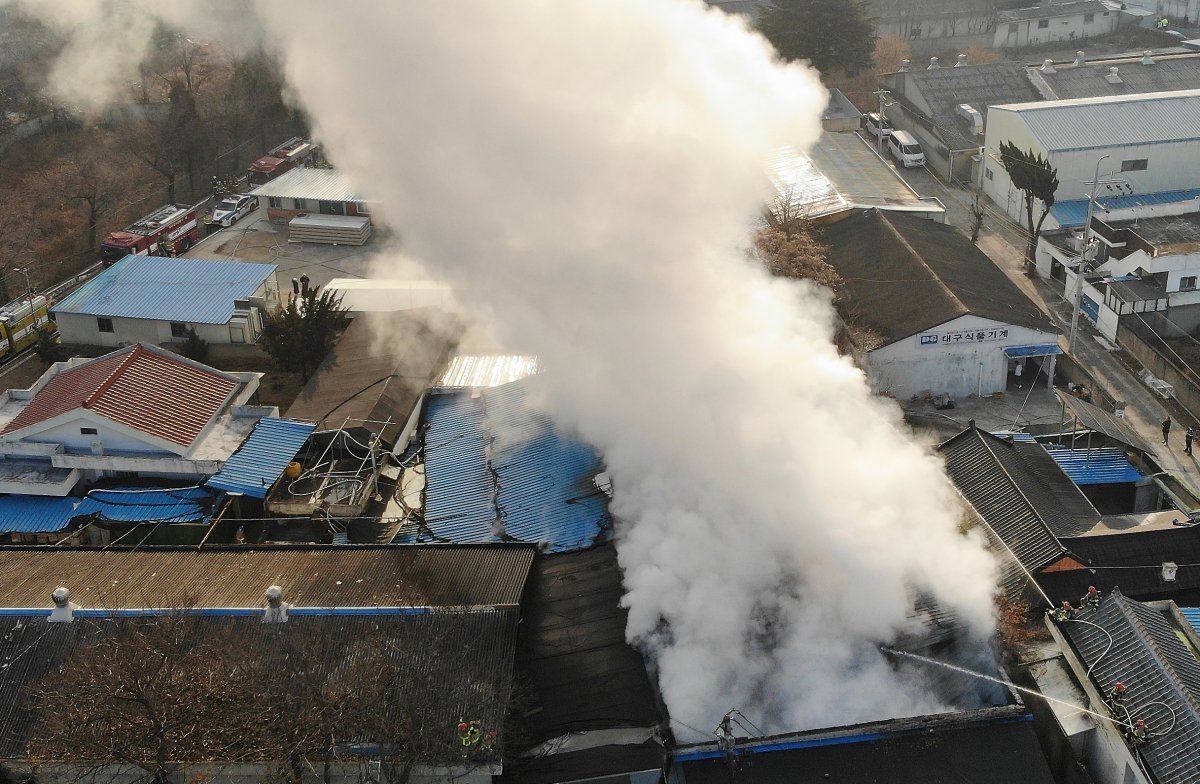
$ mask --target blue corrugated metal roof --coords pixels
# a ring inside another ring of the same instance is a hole
[[[0,533],[46,533],[64,530],[76,518],[97,514],[102,521],[135,523],[146,522],[196,522],[208,520],[216,511],[220,497],[205,488],[155,489],[127,489],[94,490],[84,498],[72,497],[0,496]]]
[[[1130,463],[1123,450],[1111,447],[1088,450],[1084,449],[1054,448],[1047,447],[1047,451],[1073,482],[1079,485],[1087,485],[1136,482],[1144,475]]]
[[[431,397],[426,415],[425,456],[425,531],[407,525],[394,541],[413,542],[435,539],[464,543],[499,541],[497,518],[502,524],[505,537],[521,541],[546,543],[549,553],[576,550],[607,539],[610,533],[606,494],[597,489],[592,479],[602,470],[601,461],[592,449],[557,433],[549,419],[525,408],[526,380],[491,388],[479,395],[443,394]]]
[[[1055,343],[1050,344],[1045,344],[1018,346],[1006,348],[1004,350],[1005,355],[1010,358],[1051,356],[1063,353],[1061,348]]]
[[[205,488],[192,487],[188,488],[123,488],[91,491],[76,507],[73,516],[99,514],[100,521],[138,523],[151,522],[166,523],[202,522],[210,519],[217,510],[221,496]]]
[[[221,470],[206,482],[209,487],[227,492],[238,493],[260,499],[265,498],[268,492],[300,450],[315,428],[315,424],[296,420],[277,418],[262,418],[246,440],[224,465]]]
[[[1180,610],[1186,619],[1197,633],[1200,633],[1200,608],[1180,608]]]
[[[1200,189],[1186,189],[1147,194],[1107,197],[1098,197],[1095,215],[1103,215],[1103,209],[1127,209],[1142,206],[1160,205],[1192,200],[1200,197]],[[1082,227],[1086,220],[1088,200],[1080,199],[1060,202],[1056,202],[1050,210],[1051,214],[1063,228],[1075,228]]]
[[[0,498],[0,534],[25,533],[31,534],[56,532],[66,528],[74,514],[75,506],[81,499],[70,497],[50,497],[13,495]]]
[[[54,312],[209,324],[226,324],[234,314],[234,300],[243,300],[253,295],[266,280],[275,274],[276,265],[234,261],[144,256],[127,256],[82,286],[53,308]]]

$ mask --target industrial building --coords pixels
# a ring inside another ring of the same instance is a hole
[[[137,343],[154,344],[177,343],[188,339],[190,329],[209,344],[254,343],[261,330],[263,312],[279,307],[279,296],[275,265],[225,260],[128,256],[87,282],[55,306],[53,312],[63,343],[115,347]]]
[[[1195,188],[1195,161],[1200,159],[1200,89],[1132,95],[995,105],[988,112],[986,135],[986,158],[983,180],[984,193],[1023,226],[1026,222],[1022,193],[1015,188],[1000,162],[1000,146],[1006,142],[1044,157],[1057,172],[1060,185],[1055,199],[1069,200],[1087,196],[1093,189],[1088,183],[1098,172],[1118,176],[1123,194],[1147,194]]]
[[[853,335],[856,330],[867,335],[860,342],[873,385],[881,392],[902,400],[921,395],[987,396],[1021,384],[1053,385],[1056,357],[1060,352],[1056,328],[1034,303],[964,235],[951,227],[898,214],[870,210],[827,227],[822,239],[830,248],[827,261],[845,278],[845,296],[839,306]],[[1016,364],[1021,363],[1022,374],[1014,375]]]
[[[1121,22],[1120,8],[1095,0],[1075,0],[1071,2],[1042,2],[1030,7],[999,11],[993,46],[997,48],[1020,48],[1065,41],[1073,41],[1108,35],[1116,31]]]

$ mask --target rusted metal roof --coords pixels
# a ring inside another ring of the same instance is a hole
[[[185,447],[190,446],[225,405],[239,385],[238,380],[221,372],[182,360],[168,352],[138,344],[61,372],[50,380],[0,434],[14,433],[77,409],[87,409],[112,421]]]
[[[139,551],[21,547],[0,548],[0,608],[51,608],[51,592],[60,585],[70,588],[72,600],[84,609],[193,608],[252,608],[264,606],[264,592],[269,585],[282,585],[285,601],[297,607],[369,608],[374,607],[510,607],[518,605],[536,548],[524,545],[436,546],[372,546],[232,548],[198,550],[194,548],[161,548]]]

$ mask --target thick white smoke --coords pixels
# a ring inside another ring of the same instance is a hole
[[[538,354],[547,370],[542,405],[565,427],[600,449],[613,479],[631,639],[646,645],[656,661],[663,695],[675,720],[707,730],[730,708],[739,707],[769,732],[917,713],[938,708],[920,685],[897,676],[874,646],[904,629],[913,589],[925,590],[958,611],[982,640],[992,627],[992,563],[977,540],[958,534],[959,506],[936,460],[907,438],[894,404],[872,398],[862,374],[832,347],[833,315],[827,297],[808,286],[769,278],[739,251],[765,194],[765,163],[780,145],[806,146],[816,140],[825,93],[809,69],[777,64],[768,45],[732,18],[692,0],[586,0],[504,3],[477,0],[345,6],[288,1],[258,7],[269,39],[284,55],[288,78],[334,160],[385,207],[407,250],[458,288],[468,307],[493,314],[495,332],[513,350]]]

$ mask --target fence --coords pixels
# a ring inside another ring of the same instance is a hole
[[[1200,421],[1200,376],[1189,368],[1162,336],[1180,335],[1182,330],[1162,313],[1127,314],[1120,318],[1116,342],[1153,375],[1173,386],[1175,400],[1180,404],[1196,419]]]

